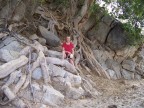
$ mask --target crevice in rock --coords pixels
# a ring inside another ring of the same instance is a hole
[[[109,31],[106,36],[106,38],[104,44],[106,44],[107,40],[109,35],[116,25],[116,23]],[[110,25],[110,28],[112,24],[113,24],[115,20],[113,20]]]

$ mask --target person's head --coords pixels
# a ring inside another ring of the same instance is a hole
[[[70,42],[71,41],[70,36],[67,36],[66,38],[66,42]]]

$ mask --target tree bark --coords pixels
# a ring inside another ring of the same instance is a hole
[[[6,77],[7,76],[14,71],[27,63],[28,63],[28,58],[25,56],[23,55],[18,58],[19,59],[13,60],[0,66],[0,79]]]

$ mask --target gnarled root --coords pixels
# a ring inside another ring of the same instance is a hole
[[[23,55],[18,58],[19,59],[13,60],[0,66],[0,79],[6,77],[7,76],[14,71],[20,67],[24,65],[28,62],[28,58],[25,56]]]

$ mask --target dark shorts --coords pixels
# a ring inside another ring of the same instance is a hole
[[[66,58],[71,59],[69,54],[68,53],[64,53],[66,54]]]

